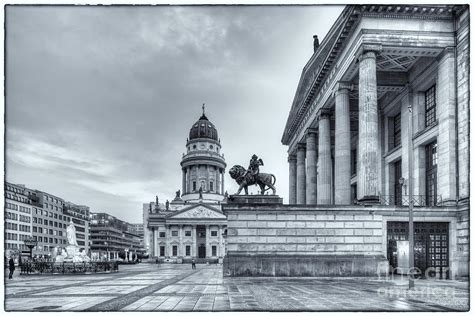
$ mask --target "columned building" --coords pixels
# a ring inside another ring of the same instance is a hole
[[[225,252],[225,237],[227,225],[227,219],[221,210],[221,206],[225,199],[224,179],[226,165],[224,156],[221,152],[221,146],[217,130],[205,115],[203,106],[203,112],[200,118],[191,127],[186,144],[186,152],[181,159],[182,181],[182,186],[180,191],[172,201],[163,204],[158,201],[144,204],[144,213],[148,210],[148,214],[144,215],[146,231],[144,235],[149,237],[145,239],[150,242],[148,251],[151,257],[163,261],[176,262],[180,263],[190,261],[194,258],[199,262],[222,262]]]
[[[408,193],[412,189],[415,214],[416,265],[421,268],[432,267],[454,270],[461,275],[468,274],[469,179],[469,6],[445,5],[355,5],[346,7],[321,43],[314,42],[314,52],[304,68],[284,131],[282,143],[288,146],[289,178],[289,204],[322,205],[332,208],[354,205],[354,209],[371,206],[383,216],[384,228],[382,244],[387,248],[387,259],[396,251],[396,241],[408,239]],[[390,261],[391,266],[396,266],[396,262]]]

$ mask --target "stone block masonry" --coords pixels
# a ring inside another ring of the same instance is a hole
[[[371,215],[366,211],[328,211],[320,209],[314,210],[291,210],[286,208],[265,211],[261,210],[238,211],[229,218],[236,219],[228,221],[228,231],[227,244],[229,252],[245,252],[249,249],[254,249],[255,245],[260,248],[259,254],[297,255],[323,255],[329,253],[333,255],[383,255],[377,246],[382,244],[382,217],[377,215]],[[318,247],[300,247],[312,244],[318,244]],[[341,244],[352,245],[352,247],[340,247]],[[245,243],[241,243],[244,239]]]
[[[384,254],[383,239],[383,225],[382,216],[371,214],[370,209],[352,208],[326,208],[318,206],[301,206],[277,204],[263,204],[231,203],[222,207],[228,218],[227,255],[224,261],[224,276],[372,276],[387,272],[388,264]]]

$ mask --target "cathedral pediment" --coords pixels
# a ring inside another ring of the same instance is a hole
[[[179,212],[168,217],[170,219],[206,219],[210,218],[215,219],[226,219],[226,216],[217,210],[204,205],[198,205],[192,207],[188,209],[185,209]]]

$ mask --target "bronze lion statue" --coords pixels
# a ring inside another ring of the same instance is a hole
[[[266,190],[272,189],[274,195],[276,194],[276,190],[274,186],[276,179],[273,174],[265,173],[258,173],[255,177],[251,174],[247,173],[245,168],[239,165],[234,165],[229,171],[230,176],[239,184],[239,188],[236,194],[238,196],[243,188],[248,196],[248,186],[253,185],[258,185],[260,188],[260,194],[264,194]]]

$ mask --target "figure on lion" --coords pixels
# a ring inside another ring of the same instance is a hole
[[[260,187],[260,192],[263,196],[267,190],[272,189],[274,195],[276,194],[276,190],[274,186],[276,179],[273,174],[264,173],[260,173],[259,168],[261,166],[263,166],[263,160],[259,159],[257,155],[253,155],[250,161],[248,169],[246,169],[239,165],[234,165],[229,171],[230,176],[239,184],[239,188],[236,195],[240,194],[241,190],[244,189],[247,196],[248,194],[248,186],[255,184]]]
[[[255,179],[259,172],[259,167],[264,165],[263,162],[263,160],[258,158],[258,156],[254,154],[251,158],[248,169],[244,175],[244,178],[247,174],[251,174],[251,176]]]

